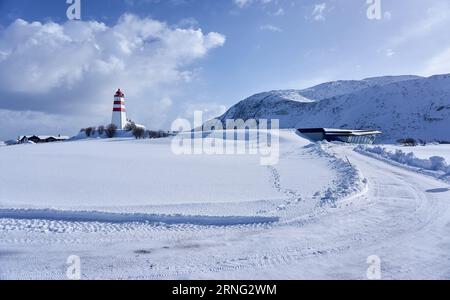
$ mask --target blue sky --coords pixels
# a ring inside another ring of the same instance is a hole
[[[80,127],[107,124],[110,117],[112,95],[118,86],[126,91],[129,116],[151,128],[167,128],[176,117],[191,117],[193,110],[203,110],[208,117],[213,117],[240,100],[255,93],[275,89],[302,88],[327,81],[342,79],[360,79],[372,76],[405,74],[430,75],[440,73],[450,73],[450,2],[443,0],[381,0],[381,20],[372,20],[367,17],[367,0],[81,0],[82,21],[68,21],[66,14],[67,5],[65,0],[0,0],[0,136],[1,140],[28,133],[75,134]]]

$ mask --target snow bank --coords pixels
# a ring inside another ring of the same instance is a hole
[[[364,154],[369,154],[369,155],[406,166],[432,172],[426,172],[427,174],[438,175],[438,177],[446,177],[450,175],[450,166],[443,157],[439,156],[432,156],[427,159],[417,158],[413,152],[406,153],[401,150],[390,151],[385,148],[379,146],[373,147],[361,146],[355,147],[355,151]]]
[[[315,143],[305,147],[310,149],[310,151],[315,153],[320,156],[328,158],[331,162],[330,167],[336,171],[340,175],[320,197],[321,197],[320,201],[322,205],[328,204],[334,207],[336,206],[338,201],[352,198],[367,191],[367,180],[363,175],[360,170],[353,165],[348,159],[341,158],[326,149],[328,142],[322,142],[320,143]]]
[[[423,159],[427,159],[433,156],[440,156],[444,158],[448,162],[450,162],[450,144],[446,144],[430,143],[432,144],[420,145],[413,147],[398,145],[387,144],[385,145],[376,145],[382,147],[389,151],[394,152],[399,149],[405,152],[412,152],[418,158]]]

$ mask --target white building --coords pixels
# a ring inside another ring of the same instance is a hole
[[[360,130],[342,129],[320,128],[306,128],[302,129],[298,129],[299,132],[309,139],[313,141],[319,141],[326,140],[330,142],[334,141],[347,143],[358,144],[373,144],[375,140],[378,135],[382,134],[382,132],[375,130]]]
[[[116,125],[118,130],[124,130],[128,122],[127,120],[125,104],[125,96],[123,92],[119,89],[118,90],[114,96],[113,112],[112,117],[112,124]]]

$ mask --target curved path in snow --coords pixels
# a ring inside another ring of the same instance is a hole
[[[343,203],[337,209],[330,209],[307,220],[292,221],[290,225],[277,227],[258,234],[259,238],[252,240],[252,247],[259,249],[258,253],[247,256],[245,262],[240,262],[235,258],[222,263],[227,267],[214,269],[224,273],[216,275],[221,278],[298,278],[365,279],[368,267],[367,260],[369,256],[377,255],[381,261],[381,275],[383,279],[426,279],[431,278],[450,279],[450,193],[448,185],[432,178],[419,174],[355,153],[348,147],[333,146],[328,150],[342,156],[348,156],[351,162],[360,169],[368,180],[368,193]],[[213,275],[209,273],[203,277],[208,278]],[[242,249],[236,243],[235,248]]]

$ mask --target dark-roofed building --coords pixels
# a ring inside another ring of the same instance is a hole
[[[30,142],[37,143],[47,143],[64,141],[69,139],[69,137],[65,136],[57,135],[59,136],[39,136],[34,135],[30,136],[23,136],[19,137],[18,142],[19,143],[26,143]]]
[[[373,144],[377,136],[383,132],[375,130],[356,130],[342,129],[320,128],[306,128],[304,129],[297,129],[300,133],[309,139],[313,141],[321,141],[325,140],[331,142],[335,141],[347,143],[358,144]]]

